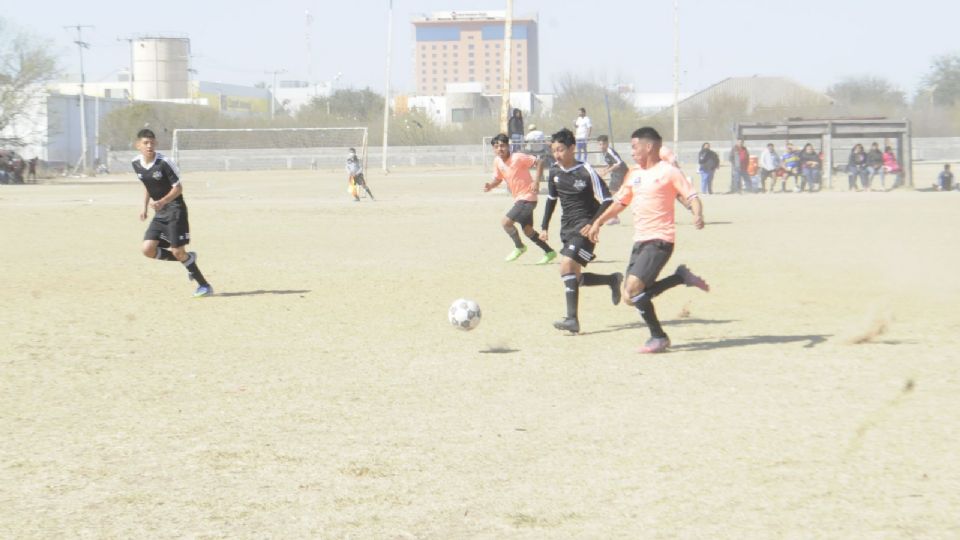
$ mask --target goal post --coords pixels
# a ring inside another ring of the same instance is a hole
[[[192,170],[249,170],[342,168],[345,163],[348,148],[355,148],[365,169],[367,164],[368,132],[366,127],[337,127],[333,128],[305,128],[175,129],[172,136],[171,155],[181,168]]]

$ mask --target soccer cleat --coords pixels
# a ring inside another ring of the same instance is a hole
[[[665,352],[669,347],[671,343],[668,337],[664,337],[662,338],[650,338],[642,347],[638,348],[638,353],[645,354],[652,354]]]
[[[680,276],[686,286],[691,287],[691,286],[696,287],[706,292],[710,292],[710,288],[705,280],[693,273],[684,265],[680,265],[677,269],[676,274]]]
[[[567,331],[573,334],[577,334],[580,330],[580,326],[578,320],[575,318],[569,317],[565,317],[565,318],[554,322],[553,326],[558,329]]]
[[[619,272],[613,274],[613,282],[610,286],[612,295],[612,301],[613,305],[618,305],[621,301],[622,296],[622,292],[623,274]]]
[[[505,262],[511,262],[517,259],[527,251],[527,247],[523,245],[522,247],[516,248],[512,251],[508,255],[505,259]]]
[[[557,253],[554,251],[550,251],[545,253],[543,257],[535,264],[540,265],[544,265],[549,263],[557,257]]]
[[[195,298],[210,296],[214,294],[214,290],[212,286],[207,285],[205,286],[199,286],[194,293],[193,296]]]

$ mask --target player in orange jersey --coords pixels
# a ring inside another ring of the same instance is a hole
[[[493,180],[484,184],[483,190],[488,193],[504,180],[514,198],[514,204],[501,221],[502,227],[514,242],[515,248],[504,260],[510,262],[515,260],[528,250],[523,243],[516,228],[516,224],[520,224],[525,236],[544,251],[544,256],[535,264],[547,264],[556,258],[557,254],[545,241],[541,240],[539,234],[533,227],[533,213],[536,206],[540,180],[544,166],[543,161],[539,157],[523,153],[510,151],[510,139],[502,133],[494,137],[491,142],[495,155]],[[536,181],[530,176],[530,167],[537,167],[537,176]]]
[[[672,255],[675,241],[675,201],[678,195],[688,202],[695,217],[694,226],[701,230],[704,226],[702,203],[690,182],[676,167],[661,159],[662,138],[654,128],[644,127],[635,131],[631,138],[632,155],[638,166],[628,172],[623,186],[614,196],[614,203],[591,224],[587,234],[591,241],[598,242],[601,226],[629,206],[633,209],[635,235],[623,293],[628,303],[635,306],[650,329],[651,338],[638,351],[642,353],[656,353],[665,351],[671,344],[655,312],[652,299],[666,290],[681,284],[709,291],[708,283],[681,264],[673,275],[657,281],[657,277]]]

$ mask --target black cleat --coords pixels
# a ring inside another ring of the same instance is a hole
[[[555,328],[569,332],[572,334],[577,334],[580,330],[580,326],[578,321],[576,318],[566,317],[565,318],[554,322],[553,324]]]

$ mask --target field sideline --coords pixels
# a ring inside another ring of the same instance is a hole
[[[498,222],[511,203],[506,194],[480,192],[489,174],[464,168],[367,175],[377,201],[352,202],[342,173],[279,172],[185,173],[185,193],[198,263],[219,294],[196,300],[182,266],[148,260],[138,252],[145,225],[137,219],[143,189],[132,174],[0,188],[0,230],[8,248],[0,263],[0,388],[0,537],[7,538],[692,538],[955,538],[960,536],[960,318],[956,219],[960,193],[925,192],[784,194],[705,197],[706,229],[694,230],[689,213],[678,207],[678,243],[668,270],[683,262],[710,282],[711,294],[679,286],[655,302],[675,347],[667,354],[645,358],[633,352],[649,335],[633,308],[611,306],[607,288],[581,288],[581,336],[564,337],[550,325],[565,312],[558,266],[538,267],[536,247],[513,264],[501,262],[512,246]],[[631,226],[604,227],[595,272],[623,271],[630,250]],[[459,296],[477,299],[485,317],[475,332],[458,332],[446,323],[446,307]],[[933,178],[936,166],[917,166],[918,178]],[[714,184],[726,189],[730,177],[724,169]],[[551,243],[559,245],[557,215]]]

